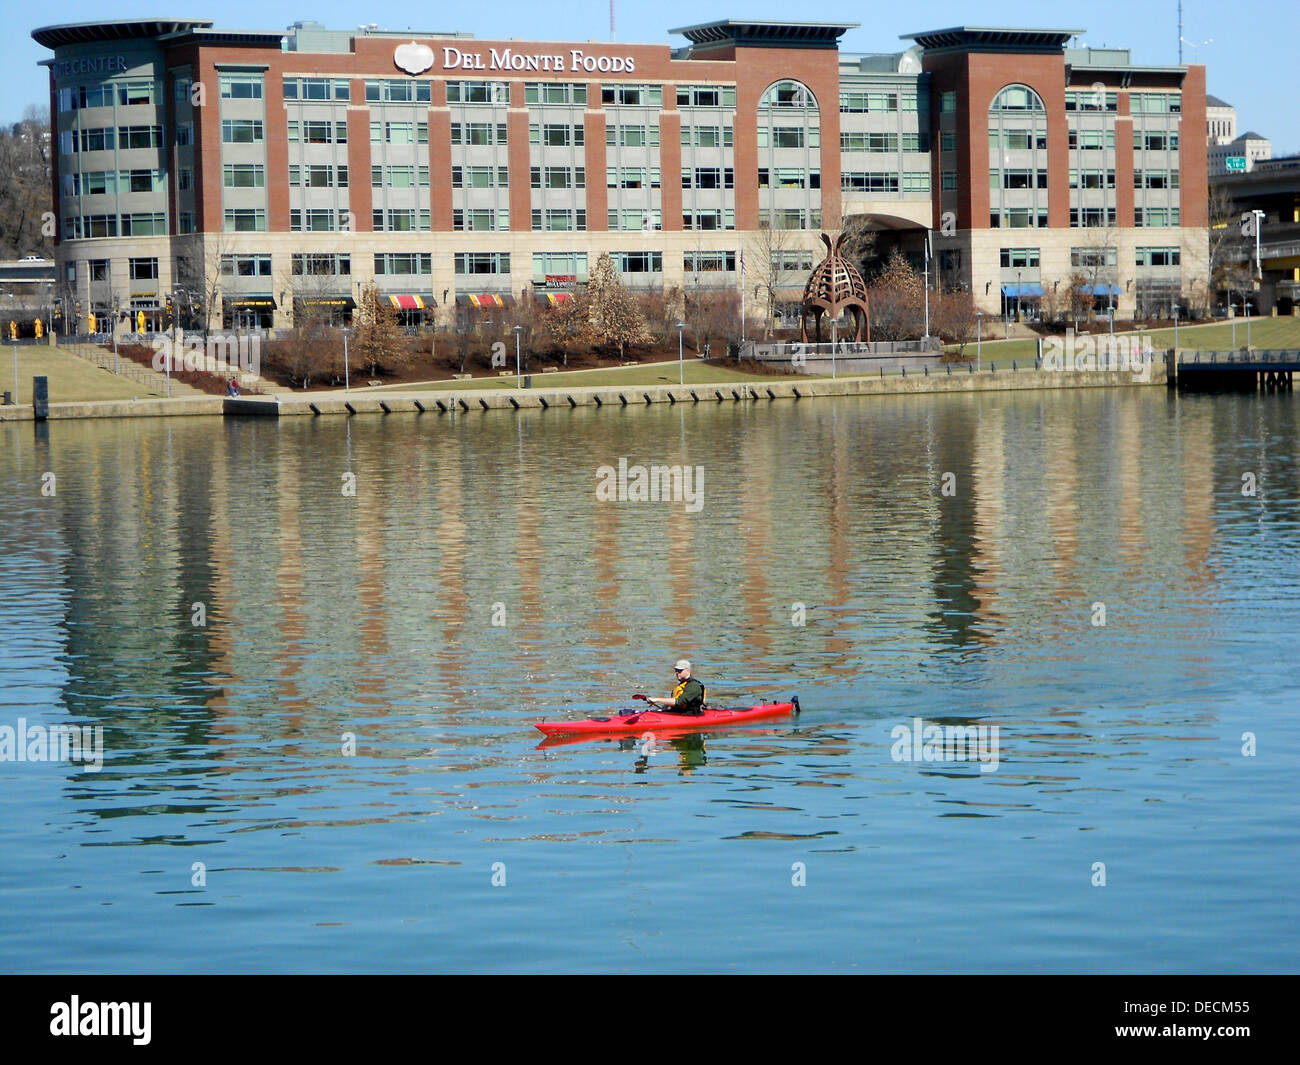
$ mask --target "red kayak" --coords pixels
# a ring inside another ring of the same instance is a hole
[[[700,729],[724,727],[767,718],[796,715],[800,712],[798,696],[794,696],[790,702],[756,704],[746,708],[706,709],[699,715],[684,715],[651,710],[566,722],[537,722],[534,726],[549,737],[636,734],[667,731],[692,732]]]

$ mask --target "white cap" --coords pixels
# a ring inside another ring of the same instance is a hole
[[[682,659],[676,662],[675,666],[675,670],[679,671],[682,670],[689,670],[691,666],[690,660]]]

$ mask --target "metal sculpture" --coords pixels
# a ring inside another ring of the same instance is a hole
[[[833,322],[848,311],[853,324],[853,340],[857,342],[870,341],[868,296],[865,284],[859,272],[843,255],[841,249],[845,236],[841,233],[833,242],[825,232],[820,236],[827,249],[827,255],[813,270],[805,287],[801,307],[801,336],[804,343],[808,343],[807,318],[811,312],[815,321],[815,343],[821,343],[821,319],[823,314],[828,314]]]

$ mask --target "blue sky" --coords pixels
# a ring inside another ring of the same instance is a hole
[[[48,105],[46,73],[36,64],[50,53],[30,39],[30,31],[38,25],[143,17],[212,18],[218,28],[277,30],[298,19],[314,19],[331,28],[353,28],[364,20],[388,29],[464,30],[483,38],[572,41],[609,40],[609,0],[560,0],[556,2],[501,0],[460,9],[457,5],[420,5],[392,0],[311,0],[290,7],[238,0],[217,3],[198,0],[92,2],[88,0],[58,0],[38,5],[20,5],[14,0],[2,0],[3,25],[13,33],[0,73],[0,120],[15,121],[28,104]],[[844,37],[843,48],[853,51],[894,51],[902,47],[898,34],[958,25],[1018,25],[1084,29],[1083,42],[1130,48],[1137,64],[1177,63],[1177,0],[1037,0],[1033,5],[995,0],[935,0],[893,5],[852,0],[822,0],[814,5],[794,5],[788,0],[617,0],[617,38],[626,42],[684,44],[667,30],[719,18],[810,18],[864,23]],[[1184,62],[1196,57],[1208,66],[1208,90],[1238,107],[1240,128],[1256,130],[1273,141],[1275,154],[1300,152],[1300,111],[1294,0],[1184,0],[1184,37],[1193,43],[1214,40],[1196,50],[1184,48]]]

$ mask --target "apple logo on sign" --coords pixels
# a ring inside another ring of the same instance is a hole
[[[413,41],[409,43],[400,45],[395,49],[394,60],[397,67],[413,75],[418,75],[431,68],[434,63],[434,51],[429,47]]]

